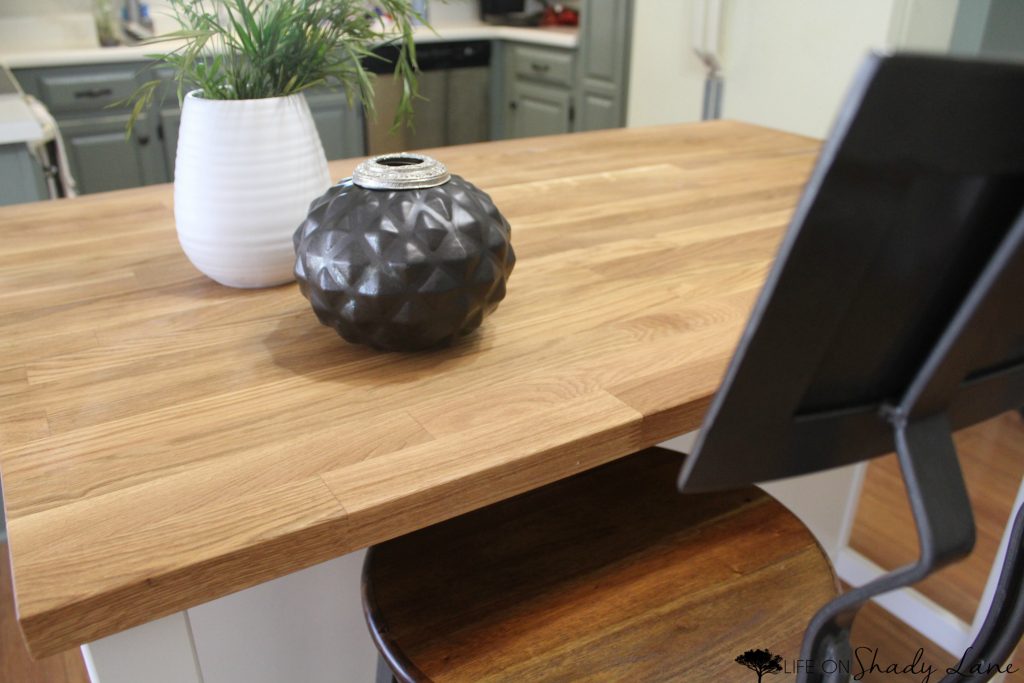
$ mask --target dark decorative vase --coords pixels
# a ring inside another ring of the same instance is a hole
[[[397,154],[373,158],[359,165],[351,178],[339,182],[311,204],[308,216],[293,235],[296,254],[295,274],[302,292],[310,302],[321,323],[335,329],[347,342],[367,344],[381,350],[410,351],[445,345],[475,329],[506,295],[506,283],[515,263],[508,224],[488,195],[427,155]]]

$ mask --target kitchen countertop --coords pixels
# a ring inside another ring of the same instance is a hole
[[[547,27],[539,28],[496,26],[480,22],[438,25],[433,31],[424,27],[416,28],[415,40],[422,43],[443,41],[476,40],[509,40],[570,49],[577,47],[578,31],[575,27]],[[65,50],[49,50],[5,52],[0,48],[0,64],[5,64],[11,69],[143,61],[150,55],[172,48],[173,42],[146,45],[124,46],[109,48],[100,47]]]
[[[819,146],[809,139],[739,123],[712,122],[656,128],[626,129],[476,144],[433,151],[453,170],[487,190],[510,221],[518,260],[507,298],[481,328],[450,349],[414,354],[385,354],[346,344],[318,322],[294,284],[263,290],[234,290],[219,286],[193,270],[176,242],[169,184],[0,209],[0,338],[3,342],[0,458],[19,623],[33,655],[46,655],[161,617],[540,486],[694,429],[702,421]],[[331,163],[333,177],[346,177],[359,159]]]

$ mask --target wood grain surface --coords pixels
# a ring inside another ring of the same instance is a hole
[[[519,260],[505,301],[477,332],[447,350],[407,355],[383,354],[347,344],[318,322],[294,285],[256,291],[232,290],[208,281],[190,266],[176,242],[169,185],[0,209],[0,454],[19,621],[34,656],[50,654],[440,521],[601,464],[697,427],[724,369],[819,146],[813,140],[737,123],[717,123],[609,131],[453,147],[435,152],[453,170],[488,191],[509,220]],[[358,159],[332,163],[335,178],[348,176]]]
[[[716,494],[680,495],[674,486],[683,458],[674,452],[654,447],[575,476],[374,547],[368,556],[364,576],[365,602],[374,637],[401,680],[446,683],[740,681],[754,678],[733,660],[749,649],[766,648],[784,657],[793,673],[804,631],[816,611],[837,594],[837,583],[824,552],[804,525],[779,503],[754,487]]]

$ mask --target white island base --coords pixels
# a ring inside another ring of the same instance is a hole
[[[363,619],[360,594],[361,565],[366,551],[359,551],[81,646],[92,683],[371,683],[375,678],[377,656]]]

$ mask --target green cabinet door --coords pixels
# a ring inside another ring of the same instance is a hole
[[[168,180],[173,180],[175,167],[178,136],[181,114],[178,108],[165,108],[159,112],[159,137],[161,141],[165,163],[166,173]]]
[[[30,152],[26,143],[0,144],[0,206],[46,199],[49,195],[48,189],[40,164]]]
[[[341,159],[365,154],[365,145],[363,141],[363,130],[361,113],[357,109],[349,108],[346,97],[341,93],[320,91],[306,94],[306,98],[328,160]]]
[[[631,0],[586,0],[581,9],[581,23],[579,31],[579,58],[577,62],[575,130],[580,131],[620,127],[625,125],[632,10]]]
[[[511,137],[525,137],[566,133],[570,131],[571,93],[565,88],[518,80],[512,84],[509,117]]]
[[[26,91],[41,99],[55,115],[66,144],[71,169],[81,193],[105,191],[173,180],[181,117],[172,70],[165,67],[143,73],[146,62],[112,64],[64,66],[19,70],[17,77]],[[350,108],[343,93],[320,88],[307,92],[306,97],[328,160],[364,155],[365,147],[361,107]],[[157,96],[158,107],[138,121],[130,139],[125,139],[124,130],[129,110],[118,102],[155,75],[164,82]]]
[[[119,115],[59,122],[72,172],[81,194],[126,188],[167,181],[167,175],[161,146],[155,136],[146,130],[147,126],[141,124],[129,139],[125,137],[126,116]]]
[[[130,108],[121,103],[150,75],[140,73],[146,62],[107,64],[86,64],[22,69],[17,71],[16,77],[26,92],[40,99],[54,115],[64,140],[72,172],[80,192],[87,193],[126,188],[167,181],[169,176],[158,131],[156,113],[140,117],[131,138],[125,138],[125,128]]]
[[[624,124],[622,113],[621,98],[601,92],[589,91],[583,91],[579,96],[577,131],[596,130],[620,127]]]

